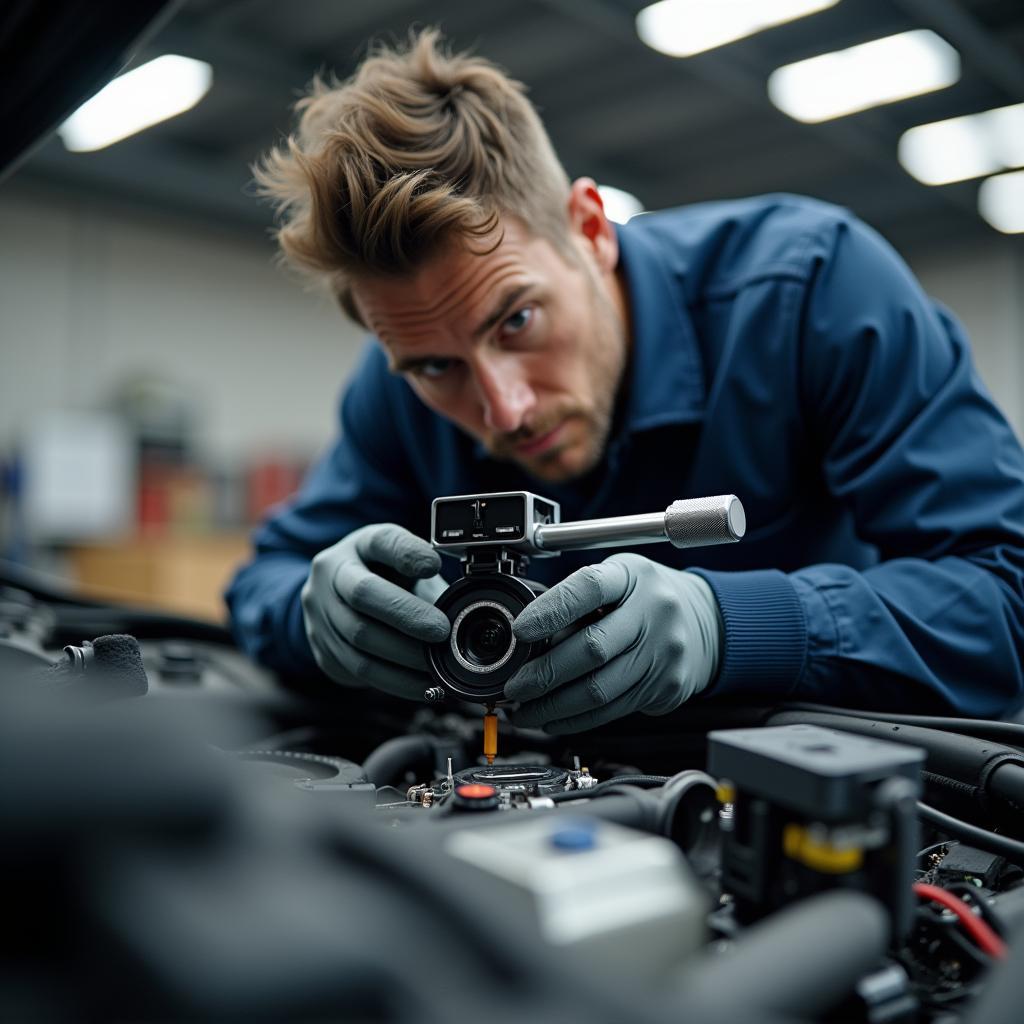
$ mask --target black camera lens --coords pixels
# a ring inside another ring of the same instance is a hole
[[[464,577],[453,584],[438,598],[436,605],[449,619],[451,630],[447,639],[427,646],[432,679],[449,694],[471,702],[490,703],[502,700],[504,684],[523,664],[546,646],[543,642],[519,642],[511,627],[517,615],[544,589],[541,585],[503,573],[481,574]]]
[[[512,618],[508,610],[495,602],[483,601],[470,605],[459,614],[453,627],[451,640],[456,657],[469,671],[489,672],[501,667],[513,653],[516,642],[512,629]]]

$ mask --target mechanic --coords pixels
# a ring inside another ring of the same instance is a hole
[[[1016,707],[1024,691],[1024,453],[977,377],[963,330],[951,315],[931,301],[890,246],[843,209],[786,194],[696,205],[610,224],[592,179],[569,181],[523,88],[486,60],[447,52],[435,30],[426,30],[403,49],[378,49],[345,84],[316,83],[303,102],[297,135],[265,158],[256,176],[282,212],[279,243],[288,261],[327,284],[346,312],[374,335],[340,404],[340,436],[311,471],[298,496],[258,529],[253,560],[238,573],[227,596],[237,637],[248,653],[291,674],[319,668],[341,686],[367,686],[416,700],[429,684],[422,644],[445,639],[449,621],[431,602],[459,572],[429,546],[429,506],[435,496],[527,488],[561,502],[563,520],[659,511],[677,498],[735,492],[745,504],[749,527],[741,544],[684,551],[659,545],[598,560],[587,551],[532,562],[529,576],[554,586],[519,615],[513,630],[522,639],[546,638],[600,606],[610,611],[522,668],[505,686],[516,723],[572,733],[636,712],[664,715],[697,695],[766,704],[791,699],[920,712],[935,708],[994,718]]]

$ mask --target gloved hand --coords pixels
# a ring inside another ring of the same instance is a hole
[[[427,542],[395,524],[375,524],[358,529],[315,557],[301,596],[305,628],[316,663],[334,681],[351,687],[371,686],[399,697],[420,700],[431,683],[423,643],[445,640],[450,630],[449,618],[432,603],[448,585],[438,574],[441,564],[440,556]],[[374,571],[373,565],[388,567],[407,579],[408,587],[393,583]]]
[[[634,712],[656,715],[668,713],[708,685],[717,672],[724,628],[716,598],[706,580],[694,574],[666,567],[634,553],[614,554],[600,564],[582,567],[529,604],[515,619],[512,630],[520,641],[534,641],[549,637],[602,607],[611,609],[603,617],[568,636],[543,655],[526,663],[505,685],[506,698],[523,702],[510,716],[516,726],[544,728],[549,733],[569,733],[589,729]]]

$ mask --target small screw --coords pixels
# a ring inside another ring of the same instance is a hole
[[[424,694],[425,701],[429,703],[435,704],[443,702],[446,696],[445,688],[439,687],[431,687],[426,690]]]

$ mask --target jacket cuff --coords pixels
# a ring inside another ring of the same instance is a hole
[[[808,629],[804,609],[796,588],[787,575],[777,570],[761,570],[738,572],[709,571],[695,568],[691,571],[705,579],[714,592],[720,608],[725,629],[722,657],[717,677],[705,692],[708,697],[730,696],[750,696],[773,701],[786,699],[795,688],[804,669],[808,651]]]
[[[281,667],[294,672],[299,667],[320,671],[315,661],[306,632],[303,612],[301,604],[301,591],[306,579],[304,575],[292,592],[285,606],[284,625],[284,634],[288,639],[292,662]]]
[[[230,612],[231,629],[240,648],[253,659],[274,670],[293,673],[316,667],[305,631],[301,605],[301,590],[308,573],[308,563],[290,556],[272,556],[250,563],[236,576],[225,596]]]

